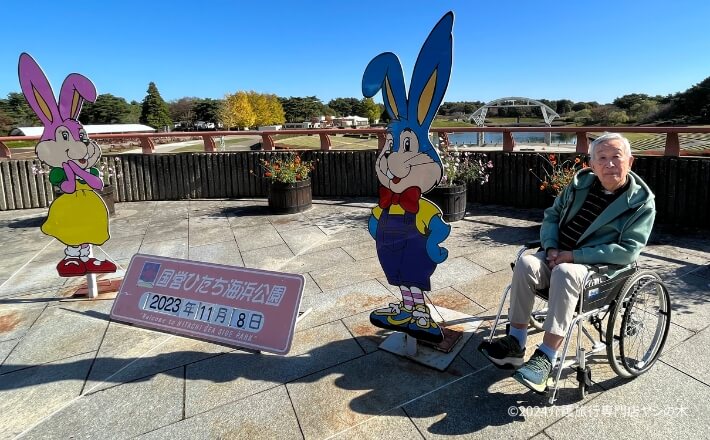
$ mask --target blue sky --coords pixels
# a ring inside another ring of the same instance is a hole
[[[0,29],[0,96],[20,91],[17,75],[17,59],[23,50],[34,56],[48,75],[56,93],[67,73],[80,72],[93,80],[99,92],[141,101],[151,80],[155,82],[164,99],[171,100],[187,96],[218,98],[241,89],[285,96],[316,96],[325,102],[337,97],[361,97],[360,79],[368,62],[384,50],[398,54],[408,82],[421,44],[440,17],[450,9],[455,13],[453,71],[445,101],[479,100],[488,101],[505,96],[607,102],[627,93],[667,94],[682,91],[710,76],[710,1],[658,0],[436,1],[407,0],[331,2],[259,1],[117,1],[11,0],[2,4],[5,23]]]

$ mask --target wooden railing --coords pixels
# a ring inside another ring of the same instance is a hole
[[[118,202],[154,200],[170,200],[240,198],[266,197],[269,181],[260,177],[259,161],[284,153],[277,151],[265,151],[259,152],[242,151],[219,153],[127,154],[101,157],[103,167],[109,171],[105,176],[106,183],[112,185]],[[689,157],[639,156],[634,163],[634,170],[643,177],[655,193],[659,222],[684,226],[710,228],[710,159]],[[542,175],[545,162],[538,154],[527,152],[497,152],[489,152],[486,159],[494,162],[489,181],[486,185],[472,184],[468,187],[469,201],[525,208],[541,208],[549,206],[552,199],[539,189],[539,182],[533,174]],[[378,184],[375,171],[376,149],[353,151],[303,151],[303,159],[317,161],[312,177],[313,196],[317,198],[334,198],[363,196],[376,197]],[[55,195],[45,170],[37,159],[0,161],[0,210],[48,207]],[[573,153],[560,154],[560,161],[574,157]]]
[[[502,133],[502,151],[513,152],[515,146],[513,133],[574,133],[576,137],[576,153],[587,153],[590,135],[605,132],[665,134],[665,142],[664,155],[675,157],[686,154],[680,150],[679,134],[701,133],[706,134],[710,133],[710,127],[633,127],[625,126],[603,127],[458,127],[432,128],[430,132],[445,136],[454,133]],[[276,146],[275,135],[318,135],[320,139],[320,151],[328,151],[332,149],[331,137],[344,134],[373,135],[378,138],[378,149],[384,145],[385,128],[362,128],[358,129],[319,129],[259,131],[222,131],[118,134],[93,134],[92,138],[98,140],[119,140],[134,139],[139,141],[144,154],[150,154],[155,152],[154,138],[202,138],[204,152],[216,152],[215,137],[253,135],[261,137],[262,149],[266,151],[274,150]],[[39,136],[14,136],[12,137],[0,137],[0,158],[12,158],[12,151],[4,145],[4,141],[39,140]],[[644,151],[642,154],[653,154]]]

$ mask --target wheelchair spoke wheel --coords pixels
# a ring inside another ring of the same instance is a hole
[[[650,369],[660,354],[665,343],[670,324],[671,305],[667,289],[658,275],[651,271],[641,270],[629,278],[620,292],[609,319],[607,330],[607,356],[612,367],[617,374],[623,377],[635,377]]]

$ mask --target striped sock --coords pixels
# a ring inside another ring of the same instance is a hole
[[[424,297],[422,292],[419,288],[413,287],[411,287],[411,293],[414,304],[424,304],[425,302]]]

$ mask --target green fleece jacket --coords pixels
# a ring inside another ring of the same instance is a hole
[[[628,189],[608,206],[581,236],[573,253],[574,264],[603,264],[628,265],[636,260],[649,238],[655,218],[655,209],[654,196],[647,184],[636,174],[629,170],[628,177],[630,184]],[[555,200],[552,206],[545,210],[540,236],[543,249],[559,247],[558,240],[559,227],[572,219],[580,209],[590,190],[592,184],[597,178],[589,167],[578,172],[570,183]]]

